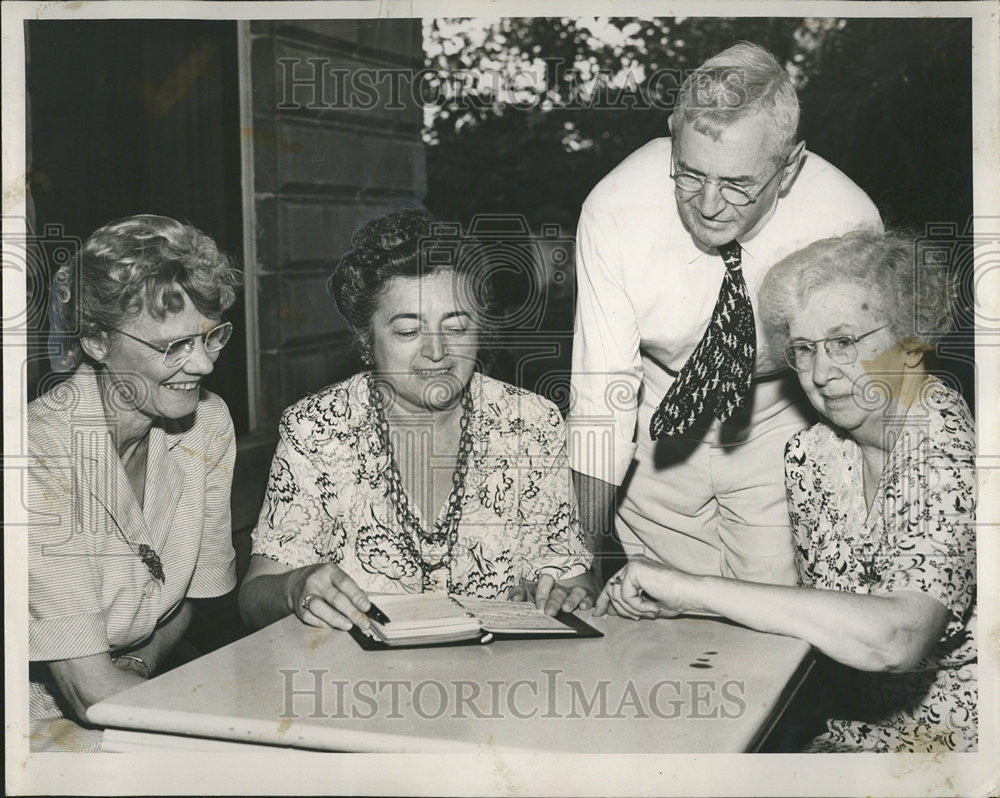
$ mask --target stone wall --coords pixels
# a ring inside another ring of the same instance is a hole
[[[414,74],[423,68],[421,20],[367,20],[267,21],[243,23],[240,31],[244,88],[241,128],[244,156],[244,216],[251,238],[246,241],[247,303],[251,329],[249,380],[252,435],[241,441],[234,490],[234,530],[254,524],[282,410],[311,391],[347,377],[360,368],[348,331],[326,289],[326,280],[341,255],[349,248],[351,234],[361,223],[388,210],[419,205],[426,192],[425,158],[421,135],[422,112],[410,89]]]

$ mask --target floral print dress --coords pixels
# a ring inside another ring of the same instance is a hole
[[[976,497],[974,428],[969,409],[958,393],[929,378],[920,401],[908,410],[905,426],[889,455],[869,512],[865,507],[861,452],[855,441],[821,422],[790,439],[786,449],[786,485],[801,585],[870,595],[913,590],[933,597],[948,609],[948,625],[936,646],[914,671],[903,673],[862,672],[834,663],[830,689],[833,717],[827,720],[827,732],[812,740],[807,751],[912,751],[975,750],[977,743],[977,677],[975,629],[976,569],[974,518]]]
[[[307,397],[286,410],[280,422],[280,438],[272,463],[265,501],[252,537],[252,551],[294,568],[326,561],[337,564],[364,590],[371,593],[416,593],[428,588],[484,598],[505,598],[521,579],[534,580],[544,572],[560,580],[585,573],[593,559],[585,545],[565,450],[565,425],[556,407],[542,397],[477,373],[471,379],[472,413],[469,422],[472,443],[457,539],[451,547],[414,540],[407,546],[388,488],[389,455],[380,442],[367,374],[362,373]],[[413,555],[414,546],[425,563],[446,563],[430,573],[431,584],[423,584],[423,571]],[[438,519],[422,519],[416,501],[409,505],[425,530],[444,523],[444,507]],[[454,467],[454,454],[442,453],[441,463]]]

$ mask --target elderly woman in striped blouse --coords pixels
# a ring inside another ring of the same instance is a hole
[[[102,731],[86,724],[88,706],[149,678],[182,637],[192,615],[188,599],[221,596],[235,587],[235,558],[231,538],[229,500],[235,445],[232,421],[223,400],[201,388],[233,329],[221,316],[234,301],[239,275],[209,237],[191,226],[161,216],[143,215],[118,220],[98,229],[55,279],[52,301],[53,332],[68,339],[68,346],[53,361],[73,376],[28,405],[29,588],[30,744],[33,751],[99,751]]]

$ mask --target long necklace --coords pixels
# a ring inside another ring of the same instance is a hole
[[[859,472],[865,515],[865,527],[868,527],[873,513],[880,498],[878,489],[882,488],[882,500],[877,521],[879,528],[877,536],[866,536],[859,548],[849,541],[856,560],[861,566],[859,581],[861,586],[867,587],[877,583],[882,578],[876,561],[879,551],[888,544],[888,522],[886,518],[885,493],[887,486],[883,486],[892,465],[894,468],[901,458],[907,458],[907,452],[898,452],[898,448],[908,444],[908,431],[906,424],[909,420],[909,411],[913,402],[900,402],[905,409],[903,421],[887,449],[884,461],[872,488],[871,505],[868,501],[868,492],[865,482],[866,461],[861,451]],[[914,390],[917,397],[923,397],[926,391],[926,387],[932,378],[927,374]]]
[[[152,577],[162,584],[165,584],[165,575],[160,557],[153,547],[143,543],[137,543],[129,537],[124,530],[124,527],[119,526],[119,531],[121,536],[132,551],[142,562]],[[141,465],[145,469],[145,462]]]
[[[119,526],[119,534],[132,551],[143,563],[153,578],[163,584],[165,584],[165,575],[160,557],[152,547],[144,543],[137,543],[128,537],[128,536]]]
[[[455,470],[452,475],[452,487],[443,521],[439,524],[435,522],[433,529],[429,531],[422,526],[411,508],[408,496],[403,487],[401,475],[390,438],[388,425],[382,405],[379,389],[373,373],[369,371],[367,375],[368,384],[379,441],[389,460],[389,466],[386,476],[388,491],[401,531],[402,549],[421,570],[423,591],[430,589],[432,573],[440,568],[447,568],[447,590],[451,591],[451,571],[452,551],[458,536],[458,529],[462,514],[465,485],[472,440],[469,424],[472,413],[471,393],[467,385],[461,393],[462,414],[459,447]],[[446,554],[437,562],[428,562],[420,552],[419,543],[435,546],[446,545]]]
[[[868,536],[861,542],[860,551],[852,544],[855,556],[861,567],[860,584],[866,587],[877,583],[882,578],[876,562],[877,554],[888,542],[887,518],[885,518],[884,487],[883,490],[882,503],[877,517],[878,533],[875,537]],[[865,508],[865,526],[869,527],[872,514],[876,509],[876,504],[879,500],[879,492],[896,455],[896,446],[904,436],[904,431],[900,430],[892,441],[886,453],[884,462],[873,487],[870,507],[868,501],[868,493],[865,483],[866,462],[861,454],[860,477],[862,488],[862,497]]]

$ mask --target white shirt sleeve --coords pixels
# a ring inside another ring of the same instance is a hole
[[[612,217],[598,219],[585,203],[579,222],[576,247],[577,298],[572,359],[571,406],[568,420],[570,465],[574,471],[620,486],[634,456],[638,393],[642,372],[639,350],[640,337],[633,307],[626,293],[622,277],[619,247],[616,243]]]

